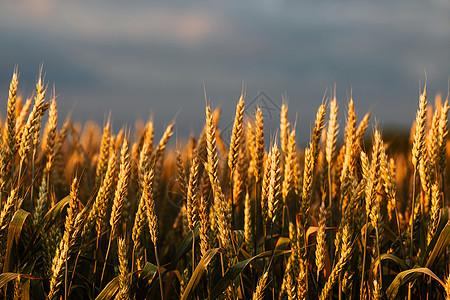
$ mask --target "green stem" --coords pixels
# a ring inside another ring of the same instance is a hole
[[[35,170],[35,159],[36,149],[33,149],[32,162],[32,178],[31,183],[32,181],[30,194],[31,202],[32,204],[33,202],[33,198],[34,186]]]
[[[99,246],[99,234],[97,234],[96,243],[96,249],[94,253],[94,267],[92,276],[93,276],[92,284],[93,286],[92,290],[93,296],[95,293],[95,275],[97,267],[97,257]]]
[[[411,217],[410,242],[410,258],[411,268],[413,264],[413,241],[414,225],[415,205],[415,197],[416,175],[416,168],[414,171],[413,183],[412,202],[411,213]]]
[[[194,230],[190,231],[192,232],[192,238],[193,236],[192,245],[192,274],[194,274],[195,268],[195,235]]]
[[[413,264],[413,242],[414,224],[415,204],[415,198],[416,178],[416,173],[417,169],[416,168],[414,169],[413,182],[412,205],[411,210],[411,216],[410,243],[410,265],[412,268]],[[408,300],[411,300],[412,287],[412,283],[411,281],[408,285]]]
[[[157,264],[159,278],[159,282],[161,294],[161,300],[165,299],[164,298],[164,294],[162,280],[159,260],[158,255],[157,247],[156,243],[154,243],[155,255],[155,257]]]
[[[68,292],[67,286],[68,276],[68,262],[66,259],[65,264],[65,280],[64,285],[65,289],[64,294],[64,299],[67,300]]]
[[[328,175],[329,193],[329,198],[328,209],[330,213],[330,223],[333,224],[332,213],[331,207],[332,203],[332,187],[331,170],[331,166],[329,163],[328,168]]]
[[[107,261],[109,254],[111,243],[111,242],[114,232],[111,232],[109,239],[107,250],[105,257],[105,258],[102,271],[101,279],[100,284],[100,288],[102,287],[103,277],[104,279],[104,274],[107,262]]]
[[[367,239],[367,234],[368,214],[366,214],[365,231],[363,247],[363,261],[361,278],[360,297],[361,300],[365,298],[363,296],[364,286],[364,279],[365,267],[366,257]]]
[[[380,256],[380,250],[379,239],[379,235],[378,226],[374,229],[376,230],[376,234],[377,250],[377,254],[379,261],[379,269],[380,283],[379,281],[380,286],[380,290],[381,290],[383,285],[382,284],[382,268]]]

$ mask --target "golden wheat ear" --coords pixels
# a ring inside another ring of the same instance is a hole
[[[290,124],[287,119],[288,109],[288,107],[284,102],[281,107],[280,114],[280,142],[282,151],[284,155],[286,155],[288,151],[288,142],[290,131]]]
[[[235,169],[239,153],[239,150],[241,146],[241,141],[243,134],[243,124],[244,108],[245,96],[246,95],[242,94],[237,104],[235,118],[233,126],[232,131],[228,156],[228,165],[231,171],[232,175],[234,170]]]

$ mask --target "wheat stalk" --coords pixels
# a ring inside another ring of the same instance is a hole
[[[67,209],[67,214],[65,224],[65,229],[63,237],[59,244],[53,259],[52,270],[52,274],[50,280],[50,290],[48,296],[49,299],[57,299],[60,288],[62,281],[62,273],[64,266],[68,259],[69,255],[69,249],[73,241],[71,237],[74,227],[73,227],[77,212],[77,206],[76,201],[78,193],[79,185],[78,180],[75,178],[73,181],[71,189],[71,196],[69,200],[69,205]],[[67,291],[66,289],[65,295],[67,295]]]
[[[327,298],[332,288],[336,282],[339,276],[343,270],[346,264],[349,260],[351,256],[352,249],[350,232],[349,225],[346,225],[343,230],[343,241],[341,250],[341,254],[338,261],[332,270],[330,276],[329,276],[325,285],[321,291],[319,298],[321,300],[323,300]]]
[[[155,212],[155,204],[153,192],[152,188],[154,177],[154,171],[152,168],[149,173],[144,176],[144,186],[142,196],[144,200],[146,208],[146,213],[149,227],[150,235],[152,242],[154,246],[155,254],[155,258],[157,263],[159,279],[161,298],[162,300],[164,299],[163,292],[163,288],[161,271],[157,248],[158,234],[158,219]]]
[[[420,96],[419,101],[419,109],[416,115],[416,122],[415,131],[413,139],[412,158],[412,163],[414,167],[413,182],[413,186],[412,201],[411,210],[410,247],[410,258],[412,263],[413,257],[413,249],[414,227],[414,221],[415,215],[414,211],[415,207],[415,198],[416,172],[422,158],[424,150],[425,136],[426,110],[427,110],[426,85],[423,92]],[[409,284],[409,295],[411,290],[412,286],[413,285]]]

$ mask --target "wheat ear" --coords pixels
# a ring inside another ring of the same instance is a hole
[[[442,178],[442,185],[444,184],[443,179],[444,173],[446,166],[446,148],[448,131],[447,122],[447,118],[449,109],[448,100],[446,100],[442,109],[441,108],[441,113],[439,122],[439,126],[438,133],[439,131],[438,150],[438,157],[437,166],[439,166],[439,170],[441,174]]]
[[[321,291],[319,298],[321,300],[323,300],[327,298],[330,292],[349,259],[350,259],[352,250],[350,230],[348,224],[344,227],[343,234],[343,241],[341,250],[341,254],[338,261],[332,270],[329,276],[325,285]]]
[[[322,201],[321,208],[320,206],[319,221],[319,228],[317,232],[316,241],[315,261],[317,268],[317,278],[319,278],[319,274],[322,269],[323,271],[323,269],[325,265],[326,245],[326,230],[325,232],[326,227],[326,223],[327,213],[325,205],[326,204]]]
[[[427,243],[429,244],[432,238],[436,231],[438,223],[439,216],[439,212],[441,207],[441,196],[438,185],[437,184],[433,184],[431,190],[432,190],[431,205],[430,215],[427,234]]]
[[[298,159],[296,149],[296,144],[295,137],[296,133],[295,129],[289,133],[287,148],[285,154],[285,159],[284,176],[282,184],[282,192],[283,200],[286,205],[288,204],[288,198],[289,194],[293,192],[296,194],[298,193],[297,189],[298,175]]]
[[[290,124],[287,119],[288,107],[284,102],[281,107],[280,114],[280,139],[281,149],[284,155],[286,156],[288,151],[288,142],[290,131]]]
[[[96,171],[95,188],[99,188],[104,177],[104,175],[107,169],[109,154],[110,145],[111,131],[110,118],[109,116],[107,122],[103,130],[103,131],[100,148],[98,161]]]
[[[264,292],[267,286],[268,272],[268,270],[266,270],[260,278],[259,277],[258,284],[254,293],[253,294],[253,300],[260,300],[264,299]]]
[[[228,156],[228,165],[231,171],[231,175],[234,172],[239,154],[239,150],[241,146],[241,141],[243,134],[243,122],[244,110],[245,94],[242,94],[237,104],[235,117],[232,132]]]
[[[321,134],[324,127],[324,123],[326,111],[326,105],[322,104],[319,108],[316,114],[315,124],[311,137],[311,150],[314,160],[314,165],[318,164],[317,163],[318,158],[319,154],[319,145],[320,139],[322,134]]]
[[[198,210],[199,212],[199,206],[197,202],[197,195],[199,168],[199,158],[195,150],[194,151],[190,170],[188,187],[187,188],[187,195],[186,197],[189,228],[192,232],[193,231],[197,223],[199,215]]]
[[[281,177],[280,154],[276,143],[272,146],[271,153],[270,178],[268,190],[267,200],[268,204],[268,216],[272,223],[272,225],[281,225],[282,206],[281,187]]]
[[[18,83],[18,77],[17,68],[15,68],[12,78],[9,91],[8,101],[7,108],[7,112],[6,132],[6,142],[5,144],[6,148],[5,150],[7,154],[5,157],[5,161],[2,161],[2,168],[7,169],[7,165],[9,160],[11,163],[11,173],[14,177],[14,156],[16,149],[16,98]],[[2,178],[2,184],[6,179],[7,175],[5,170],[5,177]],[[13,176],[11,179],[13,180]],[[2,174],[3,177],[3,171]]]
[[[257,183],[262,181],[262,177],[263,163],[264,157],[264,121],[261,109],[258,107],[256,114],[255,131],[254,129],[255,135],[255,143],[253,149],[252,156],[254,171],[254,175]]]
[[[115,297],[116,300],[122,300],[129,299],[130,287],[130,283],[128,277],[128,268],[127,249],[126,240],[122,237],[118,239],[118,247],[119,269],[119,288],[118,292]]]

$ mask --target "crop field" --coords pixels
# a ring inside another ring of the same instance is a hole
[[[192,136],[184,143],[168,144],[176,128],[175,120],[162,132],[155,132],[152,120],[115,132],[108,117],[102,128],[91,121],[81,124],[57,113],[57,101],[39,74],[33,98],[23,99],[18,92],[18,71],[14,70],[10,86],[6,109],[1,110],[0,193],[0,299],[341,299],[450,299],[450,265],[449,152],[447,145],[449,103],[438,95],[431,102],[423,85],[418,101],[416,117],[407,143],[384,139],[383,128],[369,126],[370,114],[356,115],[358,102],[351,99],[339,104],[333,95],[320,104],[310,133],[310,140],[305,149],[297,146],[295,120],[289,120],[287,104],[281,106],[279,130],[272,136],[265,131],[263,111],[259,108],[245,115],[245,91],[238,99],[230,138],[224,139],[219,126],[220,111],[206,101],[204,129],[199,136]],[[338,122],[338,109],[345,111],[345,122]]]

